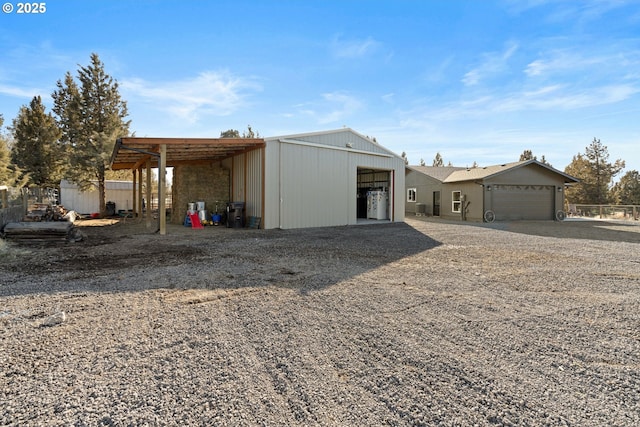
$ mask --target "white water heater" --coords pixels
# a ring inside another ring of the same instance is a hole
[[[369,191],[367,194],[367,219],[388,219],[388,193],[385,191]]]

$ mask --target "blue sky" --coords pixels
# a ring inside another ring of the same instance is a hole
[[[17,14],[18,2],[8,1],[14,11],[0,14],[0,111],[7,125],[33,96],[41,95],[49,110],[56,83],[68,70],[75,75],[79,65],[88,65],[91,52],[98,53],[128,104],[132,130],[137,136],[218,137],[226,129],[245,130],[249,124],[264,137],[351,127],[397,153],[406,152],[412,165],[423,159],[430,166],[437,152],[456,166],[487,165],[516,161],[526,148],[562,170],[597,137],[609,148],[610,160],[625,159],[628,170],[640,170],[640,2],[620,0],[440,0],[362,0],[200,1],[46,0],[44,14]]]

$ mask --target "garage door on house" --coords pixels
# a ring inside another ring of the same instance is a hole
[[[491,208],[494,212],[496,220],[545,220],[554,219],[555,203],[555,186],[545,185],[492,185]]]

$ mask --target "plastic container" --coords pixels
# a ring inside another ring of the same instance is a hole
[[[242,228],[244,225],[244,202],[231,202],[227,204],[227,228]]]

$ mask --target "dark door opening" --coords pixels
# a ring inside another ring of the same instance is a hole
[[[367,218],[367,198],[368,188],[357,188],[357,218]]]
[[[386,204],[382,210],[387,214],[382,214],[387,220],[391,218],[391,200],[393,196],[391,190],[392,181],[391,172],[387,170],[372,169],[361,167],[357,167],[357,174],[356,199],[356,219],[367,219],[370,217],[369,206],[369,192],[380,191],[387,193]]]
[[[434,191],[433,194],[433,216],[440,216],[440,191]]]

